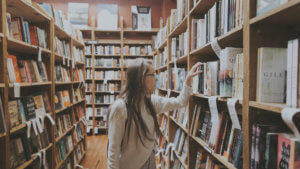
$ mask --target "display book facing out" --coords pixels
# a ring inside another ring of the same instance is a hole
[[[86,106],[88,123],[87,132],[93,134],[98,134],[103,131],[107,131],[107,110],[109,106],[117,97],[120,94],[121,86],[125,84],[125,73],[128,65],[132,64],[136,58],[144,58],[152,61],[152,48],[151,44],[152,40],[152,35],[157,34],[155,29],[148,31],[133,30],[129,28],[123,28],[123,21],[121,21],[121,27],[116,30],[101,30],[93,28],[81,30],[85,41],[86,73],[86,92],[87,108]]]
[[[167,19],[166,24],[158,33],[155,45],[154,60],[160,83],[157,93],[166,97],[178,96],[182,82],[187,71],[198,62],[202,63],[199,69],[203,71],[199,76],[194,78],[193,85],[193,93],[188,106],[182,109],[164,113],[160,117],[161,130],[164,136],[159,138],[159,155],[156,159],[161,168],[280,168],[284,167],[293,168],[299,167],[299,138],[297,130],[292,131],[288,126],[295,124],[299,130],[298,102],[299,70],[299,42],[296,30],[286,28],[285,25],[297,25],[296,19],[291,19],[299,8],[299,1],[289,1],[280,6],[261,0],[242,9],[243,4],[251,4],[247,1],[237,1],[188,1],[191,5],[191,9],[183,8],[185,1],[177,1],[177,9],[171,10],[171,16]],[[217,115],[212,108],[212,96],[217,96]],[[233,110],[237,112],[237,116],[232,118]],[[291,122],[290,118],[292,113],[296,114]],[[219,44],[221,48],[220,53],[217,49]],[[184,46],[185,42],[189,42],[189,46]],[[255,12],[261,10],[257,17]],[[276,36],[280,31],[280,37]]]
[[[7,18],[3,20],[1,31],[1,66],[2,70],[7,69],[6,71],[1,71],[1,103],[0,120],[1,125],[0,129],[1,149],[0,147],[1,168],[7,169],[18,168],[42,168],[60,168],[73,168],[80,163],[84,156],[86,147],[85,135],[85,116],[84,63],[84,46],[80,39],[80,32],[73,30],[71,26],[61,17],[55,16],[48,14],[37,3],[28,3],[24,1],[16,0],[10,1],[1,1],[2,14]],[[64,23],[60,26],[53,22],[60,19]],[[60,103],[61,109],[56,109]],[[56,159],[56,157],[61,157],[61,159]],[[54,11],[49,4],[50,9]]]

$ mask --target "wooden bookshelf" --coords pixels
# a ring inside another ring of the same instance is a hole
[[[35,59],[41,49],[42,60],[45,64],[47,72],[48,81],[44,82],[23,83],[19,83],[21,90],[21,97],[40,92],[47,92],[52,111],[47,113],[54,119],[62,113],[69,113],[70,115],[72,124],[75,124],[75,110],[74,106],[83,105],[81,106],[86,107],[84,99],[77,102],[73,102],[73,92],[82,82],[73,80],[74,73],[72,67],[72,63],[73,61],[76,68],[81,69],[85,72],[85,66],[84,62],[78,61],[74,62],[76,58],[73,58],[73,46],[84,51],[84,43],[81,42],[74,38],[65,31],[55,24],[54,18],[50,17],[46,12],[42,11],[40,7],[35,3],[30,4],[24,0],[1,0],[0,7],[1,11],[0,28],[0,75],[0,96],[2,100],[7,131],[0,134],[0,140],[1,144],[0,151],[0,169],[10,169],[10,155],[11,138],[20,134],[26,134],[27,128],[26,124],[24,123],[11,129],[9,127],[9,122],[8,103],[10,99],[14,99],[14,89],[15,84],[9,82],[9,78],[7,74],[7,56],[9,52],[23,59],[31,58],[35,60]],[[41,48],[19,40],[17,40],[8,36],[7,32],[6,13],[11,13],[11,17],[22,17],[31,24],[38,26],[44,29],[47,36],[46,40],[47,44],[47,48]],[[55,82],[54,76],[55,72],[54,67],[56,63],[62,63],[64,59],[60,54],[55,53],[55,36],[65,40],[70,44],[70,52],[71,58],[65,58],[66,63],[69,62],[70,64],[68,68],[70,75],[70,82]],[[49,134],[49,141],[50,143],[45,149],[47,153],[47,160],[50,169],[58,168],[55,163],[56,153],[55,149],[57,141],[65,136],[64,135],[57,139],[54,138],[54,134],[55,126],[53,126],[47,122],[46,127]],[[55,110],[55,102],[54,104],[55,90],[65,89],[69,91],[71,106],[65,109]],[[28,168],[36,158],[34,157],[17,167],[19,169]],[[84,142],[85,149],[86,151],[86,133],[84,133],[84,139],[80,142]],[[74,154],[72,149],[69,155],[73,157]],[[75,132],[74,130],[68,130],[68,133]],[[86,128],[83,128],[84,132],[86,132]],[[85,99],[85,93],[83,92],[84,97]]]
[[[105,79],[95,79],[95,70],[100,71],[112,70],[121,72],[121,79],[107,79],[107,83],[113,82],[112,83],[116,82],[123,86],[125,82],[125,72],[127,68],[123,65],[124,59],[144,58],[148,58],[152,60],[152,54],[148,55],[132,55],[123,53],[124,47],[126,45],[132,46],[151,45],[152,43],[152,35],[155,35],[159,29],[154,29],[147,31],[132,30],[131,28],[123,28],[123,21],[121,18],[121,24],[119,30],[100,30],[95,28],[83,29],[81,30],[84,36],[85,41],[85,45],[91,45],[91,53],[86,54],[86,58],[87,57],[92,59],[92,66],[86,66],[86,68],[92,70],[93,74],[91,79],[86,79],[86,83],[92,83],[94,87],[97,83],[103,83]],[[93,111],[93,115],[92,119],[93,123],[92,130],[93,128],[93,135],[95,135],[95,129],[107,131],[107,127],[97,127],[96,122],[103,119],[96,116],[95,112],[95,108],[103,107],[107,107],[111,104],[103,103],[95,103],[96,95],[118,95],[121,91],[98,91],[93,87],[92,91],[86,92],[87,94],[92,96],[92,103],[85,106],[92,107]],[[120,47],[120,54],[96,54],[95,49],[96,45],[115,45]],[[120,67],[99,67],[94,64],[96,58],[109,58],[120,59]]]
[[[251,169],[250,165],[252,125],[258,121],[257,118],[263,116],[270,120],[274,118],[281,119],[281,111],[288,106],[284,103],[264,103],[256,101],[257,63],[257,49],[260,47],[286,47],[288,40],[299,38],[299,30],[293,28],[299,27],[299,20],[296,16],[298,15],[300,8],[300,0],[292,0],[263,14],[256,16],[256,1],[247,0],[243,2],[243,14],[244,20],[242,26],[237,26],[226,33],[216,38],[221,48],[230,47],[236,47],[243,48],[244,60],[244,73],[243,98],[238,100],[237,107],[242,108],[243,155],[243,169]],[[169,32],[166,40],[153,52],[153,56],[157,55],[159,63],[155,70],[158,73],[166,71],[169,78],[170,68],[174,67],[174,60],[171,59],[171,38],[186,31],[188,32],[188,54],[177,58],[177,64],[190,70],[193,65],[197,62],[202,62],[215,61],[219,59],[212,48],[212,44],[208,43],[198,48],[192,50],[190,45],[191,35],[192,19],[196,19],[203,18],[204,14],[208,12],[213,6],[216,1],[204,0],[200,0],[192,6],[192,0],[188,0],[188,4],[189,10],[187,15]],[[183,159],[178,158],[184,168],[195,168],[195,161],[197,149],[201,148],[207,154],[215,161],[230,169],[236,169],[233,164],[229,162],[221,155],[214,152],[205,141],[190,134],[191,127],[191,123],[193,116],[193,108],[195,104],[207,106],[209,97],[203,94],[193,93],[188,106],[188,128],[186,129],[180,124],[175,121],[171,112],[164,114],[168,120],[169,129],[167,143],[171,143],[174,137],[176,128],[179,128],[188,134],[187,138],[188,142],[188,149],[187,166],[185,166]],[[168,52],[167,61],[167,65],[160,65],[160,55],[166,45]],[[217,103],[222,109],[229,99],[217,96]],[[163,96],[167,95],[169,87],[169,79],[167,80],[167,89],[159,88],[158,93]],[[180,92],[171,90],[171,96],[177,96]],[[165,162],[169,161],[170,157],[166,157]],[[170,169],[170,162],[167,163]]]

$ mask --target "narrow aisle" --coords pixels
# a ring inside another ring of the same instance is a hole
[[[107,144],[108,136],[106,135],[97,135],[95,136],[88,136],[87,139],[87,153],[82,163],[80,164],[82,165],[86,168],[93,169],[107,169]]]

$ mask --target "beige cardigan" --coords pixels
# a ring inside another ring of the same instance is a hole
[[[144,139],[145,148],[138,138],[136,129],[134,124],[131,125],[129,140],[126,135],[121,148],[121,144],[124,134],[125,122],[127,118],[127,114],[126,107],[125,103],[123,99],[117,99],[111,108],[111,111],[109,117],[109,127],[108,136],[109,140],[108,155],[108,169],[139,169],[144,164],[151,154],[152,151],[155,147],[155,140],[151,141]],[[167,98],[156,95],[151,95],[151,101],[157,113],[161,113],[166,112],[186,106],[188,103],[189,97],[192,92],[191,87],[184,85],[183,89],[178,97]],[[141,108],[141,114],[146,124],[153,139],[155,138],[155,129],[153,119],[146,109],[144,103]]]

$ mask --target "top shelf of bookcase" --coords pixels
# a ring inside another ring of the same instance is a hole
[[[187,29],[187,24],[188,16],[184,16],[186,17],[184,18],[183,19],[180,23],[177,24],[179,25],[176,25],[172,32],[169,34],[169,37],[172,37],[177,36],[182,33],[184,33]]]
[[[292,25],[299,24],[300,20],[299,18],[300,10],[300,0],[291,0],[280,6],[272,10],[261,15],[255,17],[250,20],[250,24],[253,25],[258,25],[256,24],[264,25],[268,24],[269,25]]]
[[[140,34],[138,33],[147,34],[156,34],[159,30],[159,28],[153,28],[150,30],[134,30],[131,28],[124,28],[124,33],[131,33]]]
[[[196,16],[200,16],[206,13],[207,13],[208,10],[213,6],[216,1],[217,0],[199,0],[194,6],[191,10],[190,13],[190,15]]]
[[[51,18],[46,15],[40,11],[31,4],[28,3],[23,0],[8,0],[10,1],[6,1],[7,5],[7,12],[11,13],[14,16],[21,16],[26,20],[31,21],[29,22],[39,23],[46,22],[50,22]]]

